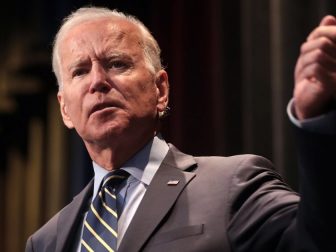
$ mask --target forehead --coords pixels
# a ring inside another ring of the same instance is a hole
[[[126,20],[123,20],[119,18],[102,18],[96,20],[88,21],[78,24],[68,30],[60,41],[60,52],[61,56],[63,53],[75,55],[76,54],[80,54],[86,50],[90,49],[99,54],[106,51],[117,50],[131,50],[143,48],[143,41],[140,30],[136,25]]]

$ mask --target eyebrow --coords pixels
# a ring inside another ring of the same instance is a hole
[[[99,61],[104,62],[109,62],[115,60],[123,60],[128,62],[131,63],[135,61],[132,56],[127,53],[120,51],[114,51],[112,52],[107,52],[102,56],[98,56]]]
[[[123,59],[130,61],[132,61],[132,57],[126,53],[122,52],[113,52],[109,53],[107,52],[104,57],[98,55],[98,59],[101,60],[109,60],[118,58]],[[74,60],[67,68],[67,69],[70,73],[73,69],[78,67],[90,65],[90,58],[86,57],[81,57],[79,58]]]
[[[109,59],[118,58],[131,58],[129,55],[123,52],[114,52],[110,53],[106,53],[108,54],[104,57]]]
[[[67,70],[70,71],[75,68],[81,66],[89,65],[89,59],[85,57],[86,58],[80,58],[76,59],[68,66]]]

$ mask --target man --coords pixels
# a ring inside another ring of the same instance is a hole
[[[167,74],[162,68],[160,61],[160,50],[155,40],[141,22],[116,11],[92,7],[79,9],[67,19],[56,36],[53,55],[53,66],[59,85],[58,99],[64,123],[69,128],[74,128],[82,138],[93,162],[95,177],[79,195],[39,230],[28,239],[25,251],[115,251],[117,246],[119,252],[146,251],[287,251],[336,251],[330,227],[335,223],[335,208],[326,200],[333,197],[330,183],[333,179],[324,171],[331,163],[332,149],[335,138],[335,127],[325,127],[324,122],[334,118],[327,113],[335,92],[336,82],[336,18],[329,16],[324,18],[318,28],[312,32],[303,46],[296,68],[294,98],[290,105],[292,120],[297,124],[301,148],[301,196],[291,190],[274,171],[270,162],[258,156],[246,155],[227,157],[195,157],[181,153],[174,146],[166,144],[159,134],[159,120],[167,108],[169,87]],[[107,182],[102,178],[112,170],[118,176],[121,169],[130,174],[111,192],[105,192],[117,200],[118,227],[106,222],[94,203],[99,202],[109,209],[102,193]],[[99,230],[113,233],[116,243],[112,243],[97,231],[91,223],[92,215],[99,223]],[[312,118],[323,114],[322,118]]]

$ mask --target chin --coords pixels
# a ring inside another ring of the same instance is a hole
[[[94,141],[97,142],[101,141],[104,142],[107,140],[112,140],[122,136],[125,131],[125,128],[123,127],[118,126],[114,125],[109,127],[99,128],[96,129],[91,136]]]

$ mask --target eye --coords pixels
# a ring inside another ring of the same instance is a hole
[[[108,70],[109,69],[124,70],[128,68],[129,68],[129,64],[125,61],[121,60],[112,60],[114,61],[110,61],[107,65]]]
[[[84,75],[88,72],[88,70],[84,68],[78,68],[74,70],[72,74],[72,77],[76,77]]]

